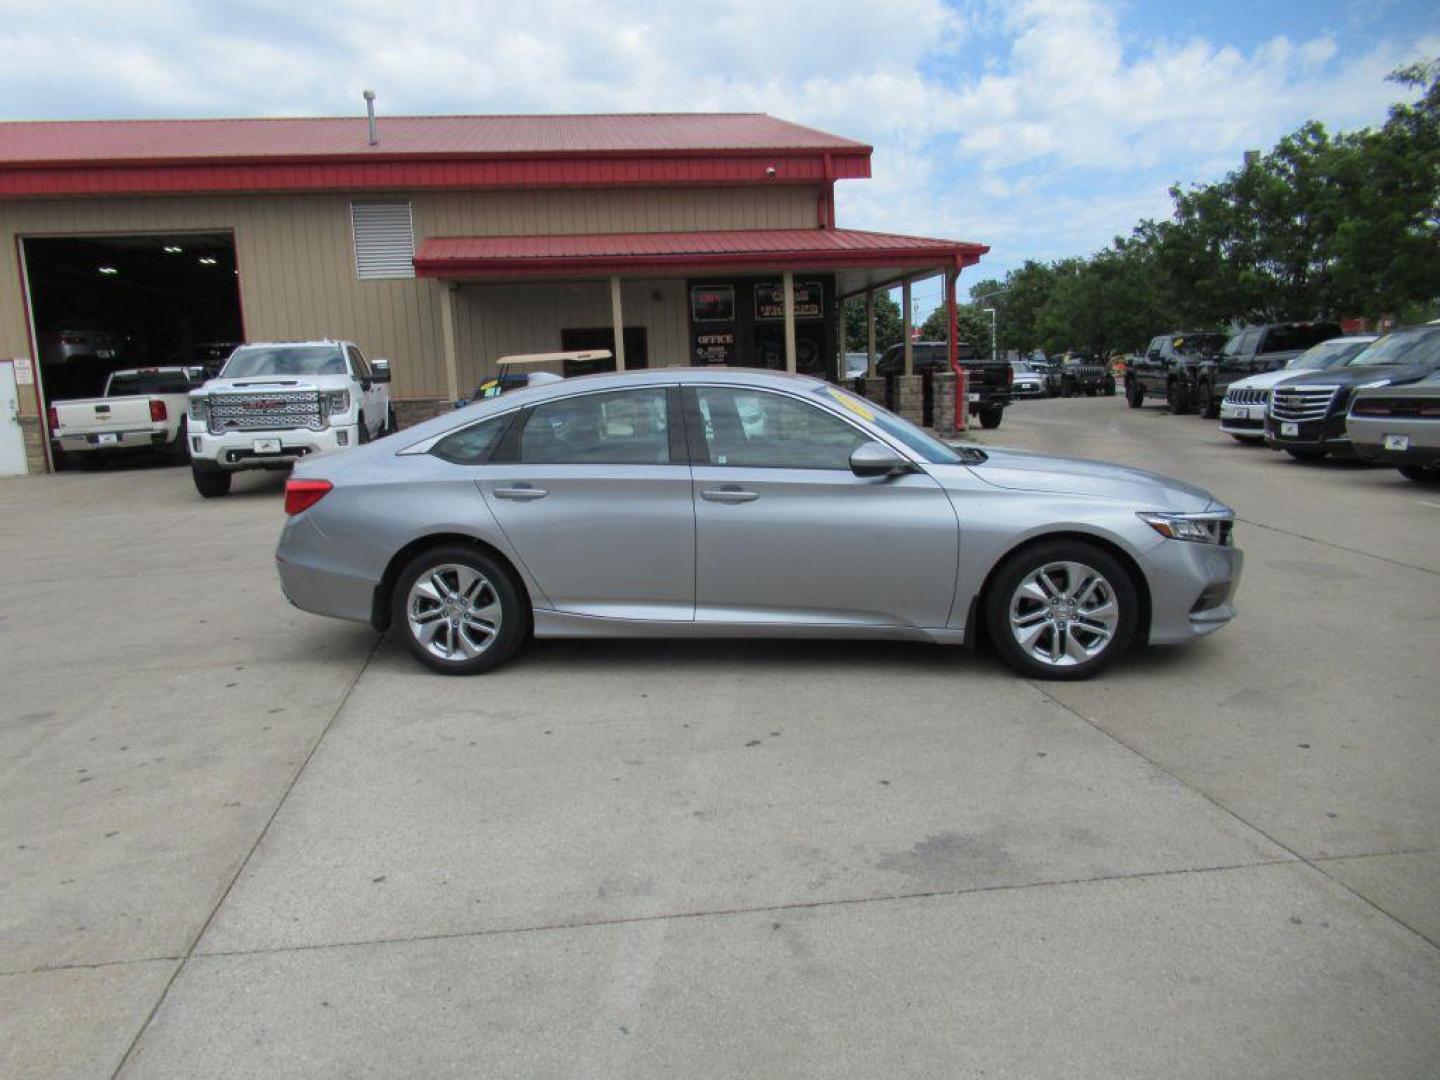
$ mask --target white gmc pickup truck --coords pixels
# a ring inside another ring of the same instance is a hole
[[[126,452],[146,451],[159,452],[182,464],[187,459],[186,414],[190,392],[205,381],[202,367],[159,367],[118,370],[109,375],[103,397],[55,401],[49,406],[47,420],[57,459],[66,458],[86,468],[99,468],[109,457]]]
[[[388,360],[367,361],[355,343],[340,341],[250,343],[236,348],[217,377],[189,396],[189,438],[192,472],[197,491],[207,499],[228,494],[234,472],[257,469],[285,469],[304,456],[366,442],[396,429],[389,394],[390,374]]]

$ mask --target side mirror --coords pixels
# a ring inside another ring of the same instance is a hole
[[[850,468],[855,475],[861,477],[886,477],[908,473],[914,469],[911,463],[897,452],[889,447],[878,442],[869,441],[857,446],[850,456]]]
[[[371,362],[372,376],[372,382],[386,384],[391,383],[391,377],[390,362],[386,359],[376,359]]]

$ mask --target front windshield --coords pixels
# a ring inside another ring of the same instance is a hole
[[[1286,370],[1321,370],[1342,365],[1368,346],[1369,341],[1348,341],[1330,340],[1315,346],[1295,357],[1286,365]]]
[[[1018,374],[1026,374],[1033,373],[1033,369],[1029,363],[1016,361],[1012,363],[1013,370]]]
[[[828,384],[815,388],[816,394],[828,397],[858,416],[873,423],[888,435],[905,445],[927,462],[933,464],[960,464],[965,460],[960,453],[909,422],[873,403]]]
[[[1440,327],[1425,326],[1394,332],[1368,346],[1345,363],[1346,367],[1385,365],[1440,364]]]
[[[1198,333],[1199,334],[1177,336],[1172,339],[1172,348],[1178,353],[1189,355],[1212,355],[1223,347],[1229,352],[1229,345],[1222,334]],[[1231,343],[1237,339],[1232,338]]]
[[[221,372],[221,378],[231,379],[264,376],[297,376],[346,375],[345,361],[338,345],[279,345],[274,346],[246,346],[236,349]]]

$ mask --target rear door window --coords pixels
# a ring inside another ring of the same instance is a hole
[[[671,460],[666,388],[649,387],[641,389],[580,395],[538,404],[525,420],[520,433],[518,459],[522,464],[668,464]]]
[[[430,453],[444,460],[461,465],[480,465],[487,461],[513,417],[513,412],[491,418],[472,425],[444,437],[433,446]]]

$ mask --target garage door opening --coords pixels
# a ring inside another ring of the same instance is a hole
[[[24,239],[23,246],[42,395],[46,407],[53,401],[101,395],[110,372],[123,368],[179,364],[216,367],[244,337],[233,236],[228,233],[183,233]]]

